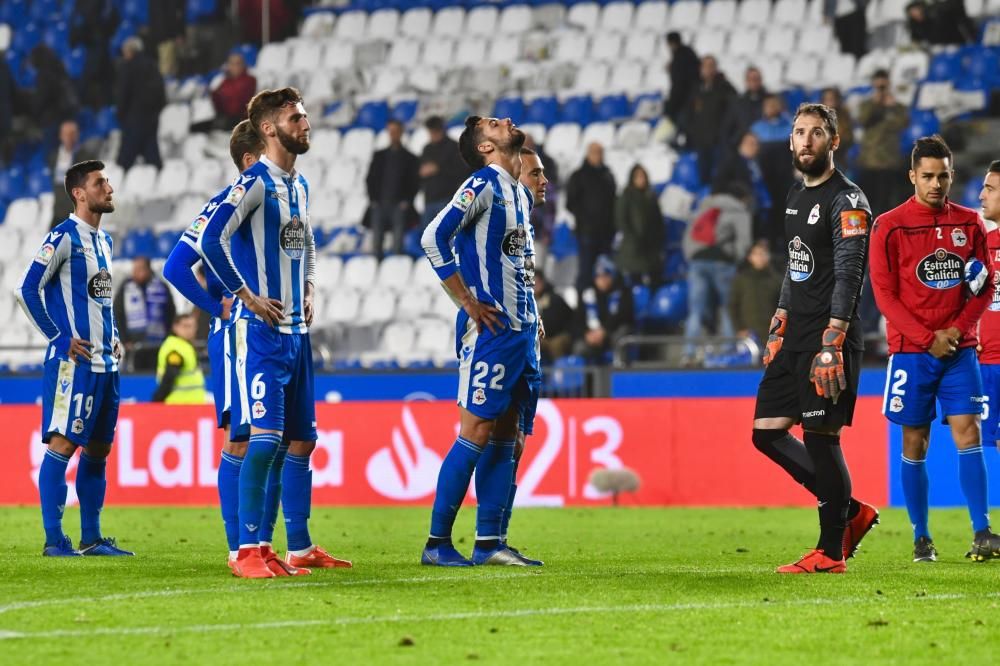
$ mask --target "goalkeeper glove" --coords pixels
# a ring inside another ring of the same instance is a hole
[[[815,356],[812,362],[810,373],[810,379],[814,384],[817,395],[832,399],[835,405],[841,393],[847,388],[842,348],[847,332],[835,327],[827,327],[823,332],[821,349]]]
[[[772,362],[782,347],[783,339],[787,325],[787,314],[780,313],[776,313],[772,318],[769,333],[762,359],[762,363],[766,367]]]
[[[988,270],[981,260],[972,257],[966,263],[964,269],[964,278],[973,296],[977,296],[981,293],[986,281],[988,277]]]

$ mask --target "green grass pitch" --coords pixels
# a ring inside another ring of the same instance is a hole
[[[779,664],[954,663],[989,658],[1000,627],[1000,561],[975,564],[963,557],[972,538],[964,510],[933,511],[932,522],[941,560],[934,564],[911,564],[911,539],[905,512],[887,510],[844,576],[779,576],[771,571],[811,547],[816,531],[816,511],[801,509],[521,509],[514,514],[511,542],[547,562],[542,570],[485,568],[446,570],[418,565],[428,518],[428,509],[322,509],[314,511],[312,536],[335,554],[354,560],[355,569],[316,571],[311,577],[257,581],[233,579],[226,568],[221,522],[216,508],[108,508],[104,515],[105,532],[139,554],[136,558],[51,560],[42,558],[38,508],[0,508],[4,537],[0,550],[0,664],[80,663],[83,659],[109,664],[221,664],[265,662],[291,664],[451,664],[475,662],[506,664]],[[463,509],[455,534],[472,535],[473,509]],[[71,535],[78,537],[78,512],[70,510],[65,521]],[[466,536],[458,548],[469,553],[472,539]]]

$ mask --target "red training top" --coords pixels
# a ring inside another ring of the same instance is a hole
[[[887,337],[890,352],[927,352],[934,340],[934,331],[955,327],[961,331],[960,347],[975,347],[977,343],[977,324],[993,297],[995,272],[991,254],[987,250],[986,230],[978,212],[947,200],[939,210],[919,203],[912,197],[905,202],[877,219],[871,235],[869,260],[871,281],[876,301],[887,322]],[[973,297],[964,280],[965,262],[972,257],[980,259],[990,272],[980,296]]]
[[[979,337],[982,350],[980,357],[981,363],[990,364],[1000,364],[1000,289],[994,292],[993,298],[989,305],[980,322]],[[1000,229],[995,222],[986,221],[988,250],[995,266],[1000,266]],[[1000,271],[994,275],[994,285],[1000,278]]]

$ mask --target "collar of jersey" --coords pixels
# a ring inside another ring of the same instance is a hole
[[[96,228],[91,225],[77,216],[76,217],[75,213],[70,213],[68,217],[85,230],[90,232],[99,231],[99,228]]]
[[[263,154],[258,160],[266,166],[271,174],[283,178],[295,179],[297,176],[297,171],[293,168],[291,173],[287,172],[278,166]]]
[[[931,218],[936,218],[949,215],[953,212],[951,200],[946,197],[944,205],[940,209],[935,209],[919,203],[914,195],[908,199],[907,204],[909,209],[908,213],[911,213],[917,216]]]
[[[1000,225],[996,222],[992,220],[989,220],[983,217],[984,225],[988,233],[999,228],[1000,228]],[[980,214],[981,218],[983,216]]]
[[[487,166],[493,169],[502,177],[506,179],[509,183],[513,185],[517,183],[517,180],[502,167],[494,163]]]

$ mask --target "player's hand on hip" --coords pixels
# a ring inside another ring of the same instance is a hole
[[[835,405],[842,392],[847,389],[847,382],[843,356],[843,346],[846,336],[846,331],[829,325],[823,332],[821,349],[813,358],[810,373],[810,379],[814,384],[817,395],[831,399]]]
[[[220,315],[220,319],[224,321],[228,321],[231,317],[232,307],[235,299],[232,297],[224,297],[221,301],[221,305],[222,307]]]
[[[80,357],[86,360],[90,360],[92,357],[91,349],[93,345],[90,341],[77,338],[71,338],[68,353],[70,361],[76,363]]]
[[[307,326],[311,326],[314,316],[315,311],[312,297],[308,297],[304,299],[304,312],[305,322]]]
[[[481,332],[484,325],[491,333],[496,334],[497,330],[502,330],[504,327],[498,315],[500,311],[493,306],[479,301],[473,298],[468,300],[463,304],[463,308],[470,318],[476,323],[478,332]]]
[[[261,317],[269,325],[273,326],[282,320],[284,315],[282,303],[276,299],[268,298],[263,298],[254,294],[246,303],[247,307],[255,314]]]
[[[769,334],[762,357],[762,363],[766,367],[772,362],[782,347],[783,339],[787,325],[787,314],[780,312],[776,312],[772,318],[769,330]]]
[[[538,338],[543,340],[546,336],[546,334],[543,320],[539,316],[538,323]]]
[[[952,334],[953,331],[958,329],[937,330],[933,333],[935,337],[930,348],[928,350],[931,355],[940,359],[952,356],[955,352],[959,341],[959,337]]]

